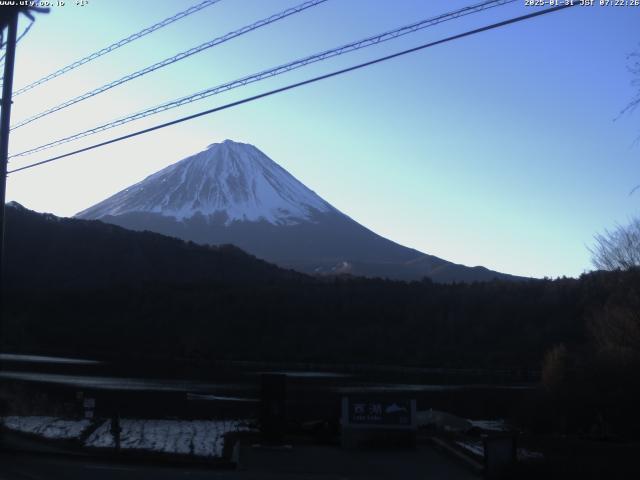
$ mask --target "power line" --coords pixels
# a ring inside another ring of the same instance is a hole
[[[35,19],[32,19],[23,32],[17,37],[16,41],[16,45],[19,43],[22,38],[26,36],[26,35],[30,30],[35,22]],[[4,63],[6,54],[6,50],[0,57],[0,70],[4,70]],[[1,84],[3,84],[4,80],[4,76],[0,77],[0,89],[2,88]]]
[[[30,149],[13,155],[9,158],[25,156],[45,150],[107,130],[168,110],[252,83],[284,73],[301,67],[396,38],[437,24],[508,3],[512,3],[517,0],[491,0],[427,19],[405,26],[322,52],[229,82],[168,102],[156,106],[69,136]]]
[[[111,52],[125,45],[156,31],[177,21],[201,10],[217,3],[222,0],[205,0],[198,4],[192,6],[138,32],[116,42],[102,49],[88,55],[62,68],[51,73],[28,85],[17,90],[13,95],[14,97],[19,95],[87,63]]]
[[[336,71],[299,82],[210,109],[128,134],[60,155],[12,170],[7,173],[14,173],[32,168],[104,146],[167,127],[203,116],[227,109],[280,93],[363,68],[438,45],[490,30],[498,28],[564,9],[577,5],[577,4],[567,4],[542,10],[496,23],[415,47]]]
[[[19,43],[22,38],[26,36],[26,35],[32,27],[35,22],[35,20],[31,20],[27,27],[25,29],[19,36],[16,41],[16,44]]]
[[[16,46],[20,41],[29,31],[32,27],[34,23],[33,19],[27,26],[23,32],[17,37],[16,42]],[[6,51],[0,58],[0,67],[1,69],[4,65],[4,61],[6,53]]]
[[[21,121],[12,126],[12,130],[30,123],[38,119],[61,110],[82,101],[109,90],[117,86],[189,57],[193,55],[260,28],[323,3],[328,0],[309,0],[294,7],[289,8],[234,31],[192,48],[125,76],[85,93],[75,97]]]

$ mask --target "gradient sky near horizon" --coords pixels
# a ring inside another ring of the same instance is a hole
[[[404,245],[465,265],[481,265],[503,272],[536,277],[577,276],[591,268],[588,249],[594,234],[639,214],[640,192],[629,194],[640,181],[640,148],[634,141],[640,134],[640,112],[618,116],[635,94],[626,56],[640,48],[640,7],[576,7],[432,48],[365,69],[9,176],[7,197],[35,210],[68,217],[168,165],[226,138],[253,144],[337,208],[375,232]],[[11,132],[10,151],[15,153],[141,109],[363,37],[476,3],[470,0],[331,0],[321,5],[226,43]],[[12,117],[14,122],[152,63],[301,2],[293,0],[224,0],[14,99]],[[89,0],[85,7],[68,0],[64,7],[54,7],[48,16],[41,15],[18,46],[14,85],[17,89],[73,61],[198,2],[194,0]],[[86,139],[11,162],[15,167],[310,77],[534,10],[522,0],[308,67],[132,123]],[[22,18],[19,32],[29,23]]]

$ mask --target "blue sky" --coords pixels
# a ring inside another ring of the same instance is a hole
[[[625,57],[640,46],[640,7],[594,7],[574,8],[429,49],[366,69],[10,176],[7,197],[35,210],[70,216],[167,165],[226,138],[254,144],[326,200],[368,228],[399,243],[460,263],[536,277],[575,276],[591,268],[588,249],[594,234],[639,214],[640,193],[628,194],[640,180],[640,147],[633,142],[640,134],[640,112],[616,118],[634,94]],[[363,37],[475,3],[469,0],[330,0],[324,4],[248,34],[12,132],[10,150],[14,153],[147,107]],[[212,6],[14,99],[13,117],[16,121],[159,60],[299,3],[291,0],[224,0]],[[193,4],[195,0],[138,1],[91,0],[82,8],[70,2],[41,17],[19,45],[14,86],[19,87]],[[461,19],[201,101],[12,163],[16,166],[303,79],[533,10],[522,1]]]

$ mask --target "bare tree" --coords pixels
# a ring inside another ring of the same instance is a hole
[[[640,217],[634,217],[628,225],[624,226],[619,226],[612,230],[607,230],[602,234],[595,235],[595,244],[590,249],[593,264],[597,269],[604,270],[627,270],[627,269],[640,266]]]
[[[634,111],[640,104],[640,49],[628,55],[628,70],[632,76],[631,85],[636,89],[636,93],[627,106],[621,111],[621,115],[627,113]]]
[[[623,270],[640,266],[640,217],[634,217],[627,226],[618,226],[612,231],[606,230],[601,234],[595,235],[595,245],[589,249],[592,256],[592,263],[599,270]],[[640,48],[634,52],[628,55],[628,69],[632,77],[631,84],[636,91],[634,96],[620,114],[631,113],[640,105]],[[631,192],[632,194],[639,189],[639,184]]]

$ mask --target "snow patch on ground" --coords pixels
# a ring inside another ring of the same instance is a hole
[[[509,430],[508,426],[504,420],[500,419],[496,420],[469,420],[472,426],[488,431],[507,431]]]
[[[471,427],[471,423],[465,419],[446,412],[429,409],[431,410],[417,412],[417,422],[419,427],[434,427],[444,431],[455,432],[467,432]]]
[[[504,419],[482,420],[474,420],[462,418],[446,412],[431,409],[424,411],[417,411],[417,418],[418,426],[423,427],[434,426],[446,431],[456,431],[465,432],[474,427],[485,431],[498,432],[506,432],[510,430],[509,426]]]
[[[256,403],[260,401],[260,399],[255,398],[239,397],[216,395],[203,394],[187,393],[187,399],[190,400],[213,401],[238,402],[243,402]]]
[[[85,365],[97,365],[103,363],[95,360],[72,358],[37,355],[29,355],[5,353],[0,353],[0,361],[9,361],[29,363],[43,363],[62,364]]]
[[[472,453],[481,457],[484,457],[484,444],[480,441],[475,441],[468,440],[464,441],[456,441],[456,444],[468,451]],[[541,452],[537,452],[533,451],[523,448],[517,448],[517,457],[518,461],[526,461],[539,460],[544,458],[544,456]]]
[[[456,441],[456,444],[467,450],[472,453],[481,457],[485,456],[484,455],[484,448],[483,444],[479,442],[469,441]]]
[[[69,420],[47,416],[7,416],[2,418],[1,422],[3,426],[11,430],[41,436],[48,439],[72,439],[79,438],[82,433],[90,426],[90,420]]]
[[[224,442],[224,435],[230,432],[249,430],[246,421],[236,420],[222,420],[216,421],[200,420],[194,421],[121,419],[120,424],[121,430],[121,448],[206,457],[222,457]],[[115,443],[111,431],[111,423],[109,419],[101,425],[86,439],[85,446],[100,448],[115,448]]]

